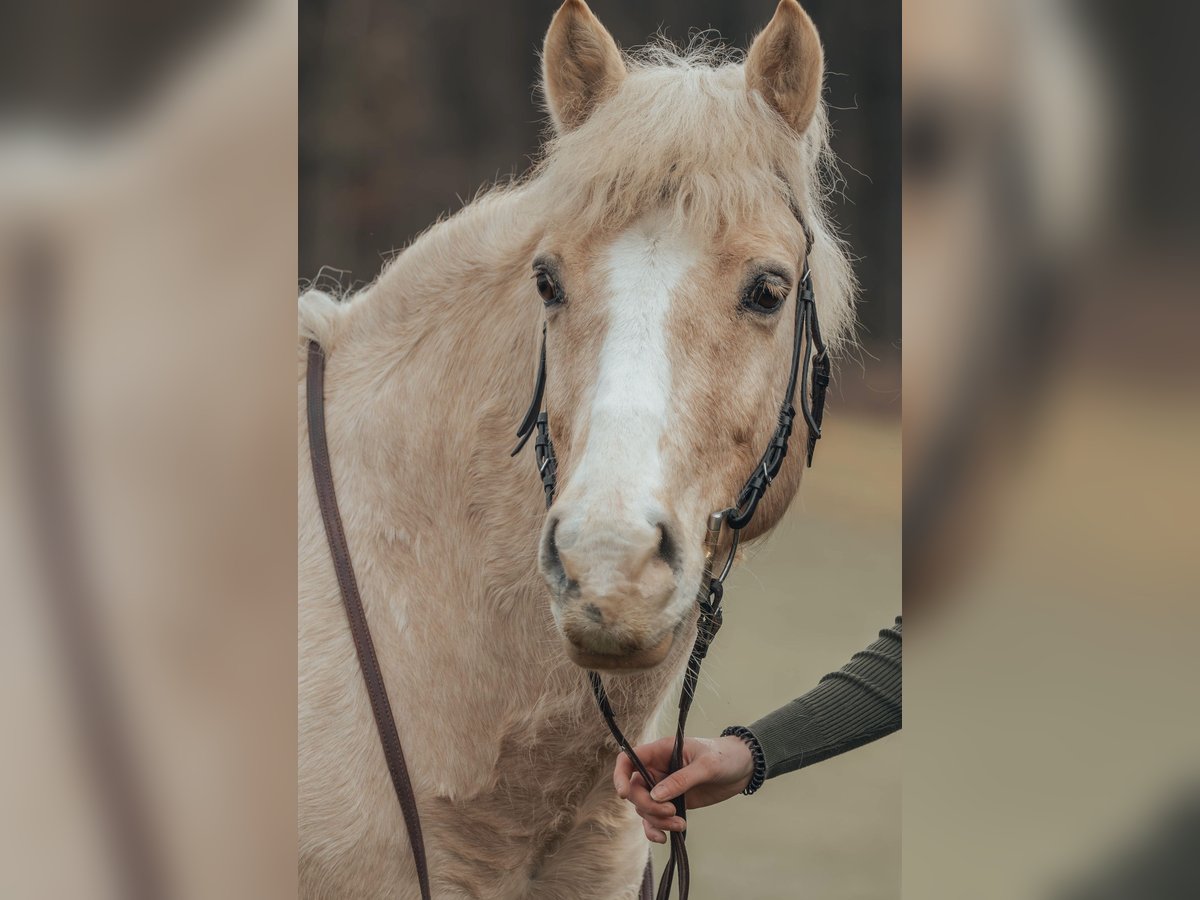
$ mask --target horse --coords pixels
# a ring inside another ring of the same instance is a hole
[[[623,52],[582,0],[567,0],[554,15],[544,42],[541,86],[551,125],[543,152],[525,177],[492,188],[415,240],[367,288],[344,298],[309,289],[299,297],[299,618],[298,801],[300,886],[303,897],[418,897],[415,869],[352,644],[309,471],[304,370],[308,341],[318,341],[327,356],[325,391],[329,449],[348,542],[419,805],[435,898],[612,898],[637,896],[648,852],[636,814],[612,789],[613,748],[583,670],[600,671],[616,714],[632,739],[646,738],[683,673],[693,638],[707,514],[728,506],[776,424],[793,344],[792,310],[804,266],[810,266],[826,343],[835,350],[852,332],[855,285],[847,251],[830,218],[833,162],[823,101],[823,53],[815,25],[795,0],[784,0],[744,57],[706,41]],[[546,359],[545,409],[553,425],[560,492],[549,510],[528,452],[510,458],[515,428],[529,400],[544,334]],[[789,455],[742,540],[768,533],[800,487],[803,453]]]

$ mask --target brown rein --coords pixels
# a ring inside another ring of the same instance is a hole
[[[326,434],[324,411],[325,354],[317,341],[310,341],[308,347],[307,386],[307,411],[310,453],[316,492],[340,590],[361,669],[392,782],[402,811],[416,868],[423,900],[431,900],[427,860],[418,810],[402,747],[358,588],[336,498]]]

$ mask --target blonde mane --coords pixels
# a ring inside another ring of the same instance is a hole
[[[758,94],[747,91],[741,51],[721,45],[700,34],[682,49],[664,38],[622,54],[630,76],[579,128],[556,135],[549,129],[534,165],[521,176],[482,187],[464,208],[438,220],[388,260],[375,282],[358,292],[324,291],[315,282],[300,300],[301,341],[317,336],[330,341],[334,301],[350,301],[365,295],[392,270],[420,255],[422,247],[465,219],[494,216],[508,231],[504,201],[522,194],[530,207],[549,210],[576,229],[596,232],[618,229],[665,202],[679,219],[717,236],[733,225],[767,215],[792,198],[813,238],[810,260],[823,334],[834,355],[853,340],[857,286],[847,247],[831,215],[841,181],[824,103],[818,104],[813,120],[802,136],[793,131]],[[405,314],[423,315],[418,308]]]

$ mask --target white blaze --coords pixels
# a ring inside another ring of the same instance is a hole
[[[587,514],[614,515],[652,528],[656,495],[662,486],[664,467],[659,448],[671,407],[672,377],[667,338],[672,297],[700,256],[696,247],[683,235],[674,232],[658,217],[640,222],[616,238],[604,254],[608,309],[607,330],[598,359],[598,372],[585,445],[575,480]]]

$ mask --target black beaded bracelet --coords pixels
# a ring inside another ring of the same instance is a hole
[[[721,737],[732,736],[740,738],[747,746],[752,754],[753,764],[753,772],[749,782],[741,794],[748,796],[752,795],[760,789],[766,778],[766,766],[764,754],[762,748],[754,734],[748,729],[743,726],[730,726],[721,733]]]

